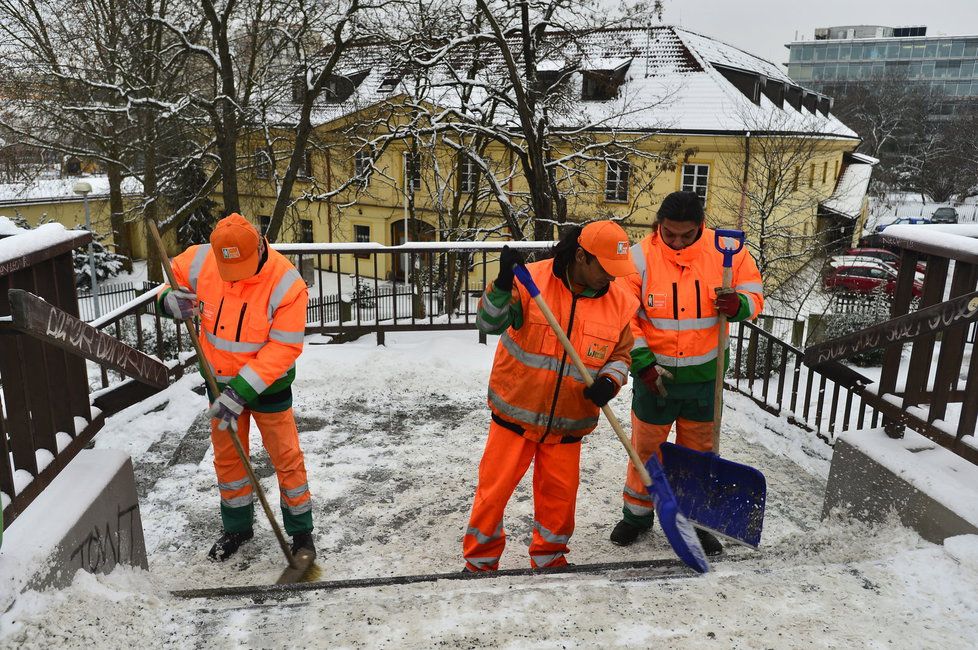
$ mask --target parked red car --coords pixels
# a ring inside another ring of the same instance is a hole
[[[890,296],[894,295],[897,278],[897,272],[888,264],[873,259],[844,256],[831,259],[828,263],[823,278],[823,286],[829,290],[837,290],[862,294],[867,294],[881,288]],[[918,297],[922,295],[923,284],[919,273],[913,285],[913,296]]]
[[[848,249],[844,254],[848,256],[857,256],[878,259],[890,265],[896,269],[899,269],[901,256],[893,251],[882,248],[859,247]],[[926,272],[926,264],[923,262],[917,262],[916,266],[916,270],[921,273]]]

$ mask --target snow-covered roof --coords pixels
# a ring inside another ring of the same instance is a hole
[[[73,192],[74,183],[82,181],[91,184],[92,190],[88,199],[101,199],[109,197],[109,183],[106,175],[95,175],[93,176],[73,177],[58,179],[39,179],[28,182],[0,184],[0,206],[13,205],[36,202],[67,201],[82,201],[82,196]],[[122,191],[124,195],[139,195],[142,191],[142,183],[137,179],[128,177],[122,180]]]
[[[31,230],[17,228],[7,217],[0,217],[0,276],[23,268],[17,264],[22,258],[63,243],[88,236],[87,231],[69,230],[59,223],[48,223]]]
[[[856,219],[862,211],[863,204],[870,181],[873,168],[872,164],[852,162],[848,164],[840,177],[833,194],[820,205],[824,208],[848,218]]]
[[[786,101],[780,107],[762,93],[756,104],[728,80],[721,71],[731,69],[789,85],[795,84],[778,65],[706,36],[675,27],[661,26],[646,28],[624,28],[600,30],[570,39],[560,34],[552,36],[554,41],[565,39],[541,55],[540,70],[560,70],[572,66],[579,71],[627,69],[617,97],[606,101],[581,100],[582,73],[571,74],[566,83],[568,102],[558,111],[549,112],[555,128],[588,128],[596,130],[667,131],[686,133],[759,132],[767,131],[815,133],[852,140],[859,137],[833,115],[807,108],[796,109]],[[401,72],[409,67],[390,50],[379,44],[360,44],[346,49],[338,69],[370,69],[348,98],[340,103],[317,104],[312,115],[314,125],[323,125],[366,108],[377,106],[400,93],[445,109],[460,106],[460,89],[448,67],[464,78],[465,60],[446,60],[442,70],[416,92],[416,78]],[[505,75],[499,55],[480,53],[480,82],[496,85]],[[295,121],[298,107],[290,101],[275,102],[274,117],[285,125]],[[503,107],[496,110],[496,123],[518,128],[518,120]],[[480,89],[476,88],[469,105],[478,107]],[[398,85],[381,85],[383,80],[399,79]]]

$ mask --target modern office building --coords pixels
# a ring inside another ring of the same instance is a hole
[[[821,91],[842,94],[853,84],[873,83],[887,77],[922,84],[942,99],[934,103],[934,114],[952,114],[978,98],[978,36],[926,36],[926,26],[896,28],[870,25],[819,28],[815,30],[814,40],[797,41],[786,45],[789,50],[788,74],[798,84]]]

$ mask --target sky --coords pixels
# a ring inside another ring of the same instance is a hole
[[[677,25],[724,41],[779,64],[787,61],[787,49],[783,46],[797,37],[811,39],[815,28],[842,25],[877,25],[894,26],[927,25],[927,35],[953,35],[978,34],[978,0],[938,0],[930,2],[915,0],[821,0],[811,3],[787,3],[782,0],[665,0],[664,23]]]

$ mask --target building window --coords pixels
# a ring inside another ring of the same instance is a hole
[[[800,168],[796,167],[794,171],[792,186],[792,192],[798,192],[800,173]]]
[[[405,186],[415,191],[421,188],[421,173],[420,154],[405,152],[404,157],[404,168]]]
[[[682,168],[682,181],[681,190],[694,192],[705,202],[707,197],[709,170],[709,165],[703,164],[685,164]]]
[[[300,165],[297,171],[297,177],[305,179],[312,178],[312,156],[310,150],[307,149],[303,151],[300,161]]]
[[[366,151],[357,151],[354,156],[354,176],[358,184],[362,187],[366,187],[369,181],[369,177],[372,170],[372,158],[370,152]]]
[[[354,243],[370,243],[370,225],[354,225]],[[370,257],[370,254],[365,252],[355,253],[355,257],[362,259],[366,259]]]
[[[268,215],[259,215],[259,232],[262,236],[268,231],[270,224],[271,217]]]
[[[260,179],[267,179],[271,178],[272,162],[271,156],[267,150],[263,149],[256,149],[254,153],[254,168],[255,178]]]
[[[300,219],[300,243],[314,243],[313,221],[308,219]]]
[[[630,166],[626,161],[606,160],[605,200],[611,202],[626,202],[628,199],[628,188],[630,173]]]
[[[827,161],[825,161],[824,163],[823,161],[822,176],[822,184],[825,184],[827,181]]]
[[[812,189],[814,185],[815,171],[815,163],[810,163],[810,171],[808,181],[808,187]]]
[[[476,186],[478,170],[478,166],[475,161],[468,156],[463,154],[462,157],[460,173],[460,191],[463,193],[472,193],[476,191]]]

